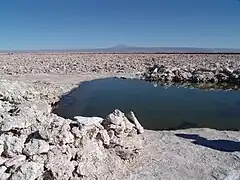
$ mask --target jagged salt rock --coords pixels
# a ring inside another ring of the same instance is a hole
[[[0,142],[0,156],[4,150],[4,143],[1,139]]]
[[[114,129],[116,137],[117,136],[122,136],[124,133],[126,128],[125,121],[122,121],[119,127],[118,125],[116,129]]]
[[[42,101],[38,101],[33,104],[32,104],[31,108],[35,109],[36,110],[40,111],[46,114],[50,113],[52,109],[50,105],[45,101],[47,100],[40,100]]]
[[[205,76],[202,74],[194,74],[191,79],[193,80],[191,81],[198,82],[204,82],[205,80]]]
[[[96,178],[96,174],[103,174],[106,169],[106,168],[105,164],[109,162],[105,160],[108,159],[110,154],[107,154],[103,147],[96,142],[94,141],[88,141],[88,142],[84,148],[82,156],[80,161],[78,161],[76,169],[76,171],[75,171],[78,175],[86,177],[86,179],[94,179]]]
[[[129,119],[130,120],[134,123],[136,128],[138,130],[138,134],[139,132],[140,134],[144,132],[144,129],[141,125],[137,119],[135,115],[131,110],[130,112],[127,116]]]
[[[111,145],[113,145],[113,147],[116,146],[121,146],[122,144],[122,139],[124,138],[119,138],[114,135],[111,139],[110,142]]]
[[[115,134],[113,130],[109,130],[108,133],[108,134],[111,140],[112,139],[115,137]]]
[[[34,162],[41,163],[39,164],[44,164],[47,160],[47,154],[43,154],[39,155],[40,154],[31,156],[31,160]]]
[[[4,164],[4,163],[9,159],[1,156],[0,156],[0,166]]]
[[[77,173],[78,174],[82,176],[87,176],[88,175],[88,171],[86,170],[89,168],[86,168],[88,164],[87,163],[83,164],[85,163],[79,163],[76,171]]]
[[[158,72],[158,68],[155,68],[153,72],[153,73],[157,73]]]
[[[234,79],[238,79],[240,76],[240,75],[234,73],[230,76]]]
[[[37,139],[33,139],[33,140],[26,144],[25,145],[24,150],[23,148],[23,153],[28,156],[34,155],[36,154],[47,153],[49,149],[49,145],[46,141]]]
[[[113,124],[118,125],[120,125],[124,120],[124,116],[125,118],[124,113],[123,114],[120,110],[116,109],[115,109],[113,113],[112,113],[107,116],[107,120]]]
[[[14,165],[17,166],[21,165],[26,159],[26,156],[24,155],[19,155],[14,157],[13,157],[9,159],[5,162],[5,166],[8,167],[10,167]]]
[[[60,144],[66,144],[74,142],[74,137],[70,130],[71,129],[69,123],[66,119],[63,119],[58,117],[55,119],[49,124],[42,125],[39,130],[39,133],[42,138],[50,143],[55,145]]]
[[[30,107],[27,107],[31,105],[29,105],[24,103],[20,105],[18,105],[18,108],[15,107],[13,115],[8,114],[4,116],[4,117],[1,124],[0,130],[3,131],[9,131],[12,129],[16,129],[16,128],[20,129],[24,129],[29,127],[35,123],[36,123],[36,119],[37,111]]]
[[[3,103],[0,99],[0,113],[3,113],[5,110],[4,106],[3,108]],[[0,120],[1,120],[1,119],[0,118]]]
[[[71,129],[72,135],[73,133],[75,137],[80,138],[82,137],[82,131],[78,128],[80,127],[74,127]]]
[[[30,121],[28,121],[23,117],[8,117],[10,118],[5,118],[2,123],[0,130],[3,131],[10,131],[11,129],[18,128],[20,129],[29,127],[31,125]]]
[[[0,178],[1,178],[7,169],[7,167],[5,166],[0,166]]]
[[[22,151],[24,144],[24,139],[20,139],[20,138],[9,135],[7,135],[4,143],[4,152],[3,152],[6,156],[10,157],[14,157],[14,156],[22,153]]]
[[[73,170],[74,172],[74,168],[75,166],[74,161],[71,161],[72,155],[69,149],[63,150],[65,149],[61,146],[57,147],[53,147],[48,153],[47,155],[48,157],[45,166],[47,169],[51,171],[54,179],[69,179],[72,175]]]
[[[41,176],[43,173],[44,169],[44,165],[39,163],[33,162],[27,162],[25,163],[18,168],[16,172],[11,175],[13,176],[10,176],[9,180],[34,180]]]
[[[216,68],[220,68],[221,66],[221,64],[217,62],[217,63],[214,64]]]
[[[102,130],[98,133],[100,133],[101,140],[104,142],[102,143],[108,146],[110,143],[110,138],[107,131],[106,130]]]
[[[180,69],[176,67],[174,67],[170,70],[173,72],[178,71]]]
[[[114,130],[118,128],[118,126],[114,124],[110,124],[109,127],[109,129],[113,129]]]
[[[192,73],[186,72],[182,72],[181,75],[185,80],[189,80],[192,76]]]
[[[128,149],[124,149],[118,150],[117,148],[116,153],[121,159],[126,160],[130,160],[134,158],[135,154],[132,150]]]
[[[103,118],[99,117],[87,117],[79,116],[75,116],[74,119],[76,119],[79,124],[87,126],[88,125],[90,125],[101,124],[103,120]]]
[[[229,67],[225,66],[223,69],[226,74],[228,75],[232,74],[234,70],[230,69]]]
[[[10,173],[3,173],[1,176],[2,179],[4,180],[8,180],[11,175]]]
[[[125,125],[125,132],[129,132],[133,130],[132,129],[136,126],[132,123],[125,117],[124,119]]]

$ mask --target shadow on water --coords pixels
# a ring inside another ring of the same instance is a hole
[[[57,106],[53,109],[53,113],[57,114],[62,117],[72,119],[76,116],[96,116],[105,117],[115,109],[119,109],[126,113],[130,111],[134,112],[145,129],[156,130],[171,130],[193,128],[211,128],[221,130],[240,130],[240,108],[239,104],[240,100],[240,91],[205,91],[198,89],[193,89],[171,86],[167,88],[161,85],[157,86],[150,83],[138,80],[134,80],[113,78],[107,78],[98,80],[88,81],[80,84],[79,86],[68,93],[62,96]]]
[[[240,153],[240,142],[237,142],[229,140],[209,140],[205,138],[198,136],[200,135],[194,134],[174,134],[177,136],[186,139],[188,139],[195,140],[191,142],[194,144],[199,145],[210,148],[216,150],[226,152],[232,152],[239,151]]]

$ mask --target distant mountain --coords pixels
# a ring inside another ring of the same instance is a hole
[[[22,50],[10,51],[0,51],[0,53],[15,52],[63,52],[90,52],[109,53],[114,53],[112,52],[119,53],[240,53],[240,49],[220,48],[204,48],[184,47],[139,47],[123,45],[119,45],[107,48],[87,49],[64,49],[56,50],[52,49],[44,50],[28,50],[20,51]]]
[[[138,47],[122,45],[118,45],[113,47],[102,49],[96,49],[94,50],[105,52],[124,52],[128,53],[133,52],[137,52],[154,53],[220,53],[224,52],[229,53],[240,53],[240,49],[219,48],[203,48],[185,47]]]

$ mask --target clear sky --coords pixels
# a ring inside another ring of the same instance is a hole
[[[122,44],[137,46],[154,46],[193,47],[240,48],[240,0],[1,0],[0,5],[0,50],[15,50],[20,49],[24,50],[45,49],[69,49],[88,48],[107,47]]]

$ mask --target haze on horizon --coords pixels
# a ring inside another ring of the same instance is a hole
[[[16,0],[6,1],[1,2],[0,11],[0,50],[29,50],[52,49],[87,49],[113,47],[119,44],[140,47],[188,47],[211,48],[227,48],[240,49],[240,2],[236,0],[153,0],[134,0],[130,1],[124,0],[119,1],[105,0],[101,1],[93,0],[86,1],[80,0],[71,0],[67,1],[63,0],[20,1]]]

